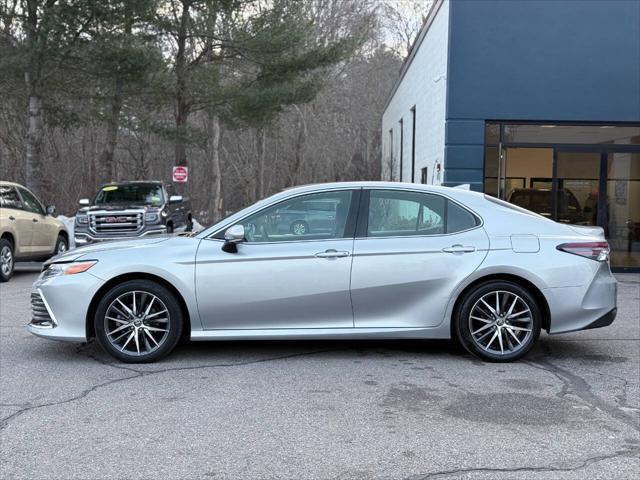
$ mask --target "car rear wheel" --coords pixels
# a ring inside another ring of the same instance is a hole
[[[67,238],[63,235],[58,235],[58,236],[55,248],[54,254],[57,255],[61,254],[69,250],[69,247]]]
[[[148,280],[131,280],[109,290],[99,303],[94,319],[94,326],[98,342],[105,351],[119,360],[129,363],[143,363],[158,360],[173,350],[181,336],[182,324],[182,312],[175,295],[162,285]]]
[[[4,238],[0,240],[0,282],[7,282],[13,275],[15,263],[13,244]]]
[[[466,294],[458,310],[455,322],[455,328],[458,339],[468,351],[484,360],[496,362],[507,362],[516,360],[524,356],[533,346],[539,337],[541,326],[541,310],[534,297],[525,289],[515,283],[507,281],[490,281],[478,285]]]
[[[298,236],[301,235],[307,234],[309,231],[309,227],[307,223],[303,221],[296,221],[291,224],[290,228],[290,232],[293,234]]]

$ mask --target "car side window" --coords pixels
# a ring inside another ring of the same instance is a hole
[[[372,190],[370,194],[367,235],[371,237],[398,236],[425,235],[445,234],[445,198],[437,195],[414,192],[409,192],[385,190]]]
[[[476,216],[459,205],[439,195],[427,193],[384,190],[372,190],[370,194],[367,231],[369,237],[441,235],[447,233],[454,233],[470,229],[480,224]]]
[[[470,212],[453,202],[447,200],[447,212],[446,233],[454,233],[470,229],[476,227],[479,223],[477,217]]]
[[[44,214],[44,209],[38,199],[29,191],[23,188],[20,188],[20,194],[23,200],[24,204],[24,209],[36,213],[40,214]]]
[[[305,195],[286,200],[252,215],[239,222],[244,226],[246,239],[250,242],[273,242],[313,240],[344,238],[348,215],[352,194],[350,190],[338,191]]]
[[[22,209],[22,203],[18,194],[14,187],[8,186],[0,186],[0,207],[4,208],[17,209]]]

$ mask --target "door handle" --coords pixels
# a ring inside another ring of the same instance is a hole
[[[316,253],[314,257],[323,258],[333,258],[348,257],[351,253],[347,251],[339,251],[332,249],[328,249],[328,250],[321,252]]]
[[[14,218],[16,217],[12,216],[7,217],[9,218],[9,220],[13,221],[16,219]]]
[[[32,222],[37,223],[38,221],[38,219],[34,218],[32,218]]]
[[[464,246],[460,244],[456,244],[449,247],[443,248],[442,251],[448,253],[470,253],[476,251],[475,247],[471,246]]]

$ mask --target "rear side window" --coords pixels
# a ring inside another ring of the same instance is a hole
[[[367,237],[378,237],[439,235],[447,233],[453,233],[473,228],[479,224],[478,219],[467,210],[439,195],[426,193],[383,190],[371,190],[370,195],[367,230]]]
[[[468,211],[460,206],[448,200],[447,211],[447,218],[446,229],[447,233],[453,233],[471,229],[478,225],[478,219]]]
[[[0,186],[0,207],[6,208],[17,209],[22,209],[22,204],[20,199],[15,188],[8,186]]]

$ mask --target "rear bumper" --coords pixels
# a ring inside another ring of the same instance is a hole
[[[617,314],[617,308],[614,308],[609,312],[604,315],[587,326],[583,329],[591,329],[604,327],[608,326],[612,324]]]
[[[610,271],[609,264],[603,263],[600,267],[591,281],[583,286],[552,288],[542,290],[548,303],[551,317],[549,333],[554,334],[563,333],[607,326],[611,324],[615,318],[617,311],[617,281]]]

